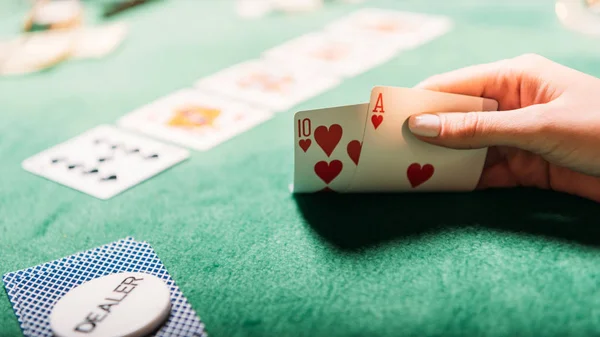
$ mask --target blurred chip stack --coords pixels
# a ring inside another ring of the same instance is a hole
[[[69,58],[75,42],[73,32],[64,31],[46,31],[42,33],[28,33],[7,41],[0,42],[0,75],[4,76],[9,75],[20,75],[40,71],[49,68],[58,64]]]
[[[79,0],[62,0],[58,1],[46,0],[37,0],[32,9],[27,16],[24,25],[24,31],[26,32],[61,29],[69,29],[81,26],[83,19],[83,8]]]
[[[80,0],[36,0],[25,18],[22,33],[18,36],[0,42],[0,76],[21,75],[37,72],[53,67],[67,60],[76,59],[100,59],[111,53],[121,44],[127,33],[127,28],[124,23],[118,22],[94,26],[88,26],[84,24],[84,8]]]

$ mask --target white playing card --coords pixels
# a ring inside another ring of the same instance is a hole
[[[424,43],[449,31],[453,26],[452,22],[448,17],[441,16],[381,9],[375,9],[367,8],[355,12],[348,16],[336,21],[327,26],[325,30],[335,33],[345,35],[349,35],[355,38],[359,37],[367,38],[380,45],[378,51],[381,47],[388,48],[391,46],[398,49],[404,49],[413,48]]]
[[[359,104],[329,108],[296,112],[294,119],[294,141],[295,163],[293,193],[307,193],[325,191],[345,192],[353,178],[354,172],[359,161],[362,136],[368,104]]]
[[[331,73],[341,76],[355,76],[387,61],[395,55],[396,49],[385,44],[379,44],[371,39],[343,34],[334,34],[323,32],[317,32],[304,35],[265,52],[266,57],[294,64],[299,67],[306,68],[311,68],[321,73]],[[377,50],[376,54],[372,50]]]
[[[119,120],[118,124],[123,127],[138,131],[169,141],[198,150],[207,150],[265,121],[271,117],[272,113],[264,109],[258,109],[213,95],[209,95],[198,90],[186,89],[169,95],[130,113]]]
[[[349,191],[354,192],[440,191],[469,191],[474,189],[479,180],[486,157],[487,149],[455,150],[429,144],[417,139],[408,129],[406,120],[413,114],[430,112],[460,112],[497,110],[497,102],[489,99],[415,89],[384,87],[379,86],[372,90],[365,126],[361,158]]]
[[[269,108],[278,112],[287,110],[299,103],[339,85],[340,80],[334,77],[315,73],[299,67],[270,60],[254,60],[235,65],[198,81],[195,85],[202,90],[217,92],[229,97],[238,99]]]
[[[92,58],[102,58],[114,51],[123,41],[127,33],[127,26],[123,23],[117,22],[93,27],[85,27],[78,30],[76,41],[71,57],[79,59]]]
[[[114,127],[106,125],[100,125],[70,140],[55,146],[25,160],[21,165],[25,170],[101,199],[108,199],[129,188],[159,173],[189,157],[189,152],[183,149],[124,132]]]

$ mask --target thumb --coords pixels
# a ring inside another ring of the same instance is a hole
[[[533,105],[525,108],[507,111],[494,111],[459,113],[438,113],[413,115],[409,119],[408,126],[411,132],[420,139],[429,143],[456,149],[465,149],[480,148],[492,146],[512,146],[536,152],[535,144],[541,128],[538,117],[544,105]]]

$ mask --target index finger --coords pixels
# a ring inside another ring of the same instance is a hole
[[[433,76],[418,84],[417,88],[450,93],[489,98],[498,101],[500,110],[511,110],[521,108],[520,95],[521,97],[522,72],[518,71],[514,68],[507,65],[507,60],[503,60],[490,63],[475,65]]]

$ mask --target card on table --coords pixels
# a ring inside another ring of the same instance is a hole
[[[497,102],[489,99],[414,89],[387,87],[376,87],[372,90],[370,102],[367,109],[362,105],[298,112],[295,117],[295,168],[293,193],[306,193],[332,190],[338,192],[390,192],[423,191],[468,191],[474,189],[479,179],[488,149],[462,150],[448,149],[426,143],[416,138],[407,128],[407,120],[411,115],[429,112],[460,112],[497,110]],[[322,128],[319,136],[314,128],[322,125],[328,129]],[[325,145],[310,149],[319,142]]]
[[[334,22],[327,26],[325,30],[335,33],[371,39],[375,43],[381,45],[377,50],[383,46],[385,48],[392,46],[398,49],[403,49],[414,48],[448,32],[452,27],[452,21],[448,18],[443,16],[382,9],[367,8],[355,12],[348,16]]]
[[[165,281],[170,290],[171,296],[171,312],[168,319],[153,336],[160,337],[166,336],[186,337],[191,336],[206,337],[205,326],[172,278],[153,249],[148,243],[136,241],[132,238],[127,238],[103,246],[30,268],[5,274],[3,278],[3,283],[25,337],[42,336],[52,336],[52,331],[50,325],[50,312],[59,299],[75,287],[83,283],[106,275],[123,272],[141,272],[153,275]]]
[[[266,58],[271,58],[294,64],[298,67],[314,69],[321,73],[331,73],[341,76],[355,76],[387,61],[395,55],[396,49],[390,44],[382,44],[365,37],[361,39],[360,36],[352,36],[344,34],[335,34],[323,32],[317,32],[304,35],[265,52]],[[376,54],[372,50],[377,50]]]
[[[368,104],[361,104],[322,109],[303,111],[295,114],[294,133],[295,165],[293,193],[307,193],[321,191],[332,191],[341,192],[348,189],[359,161],[362,137]]]
[[[271,60],[252,60],[235,65],[195,82],[196,87],[203,90],[220,93],[226,96],[261,106],[277,112],[284,111],[299,103],[339,85],[340,80],[334,76],[319,74],[300,67]]]
[[[188,158],[190,153],[186,150],[128,133],[108,125],[101,125],[63,143],[57,145],[23,161],[22,167],[30,172],[101,199],[108,199],[157,174]]]
[[[118,122],[120,126],[145,133],[149,135],[199,150],[207,150],[271,118],[273,114],[269,110],[256,108],[230,100],[191,89],[185,89],[172,94],[132,112],[121,118]]]

